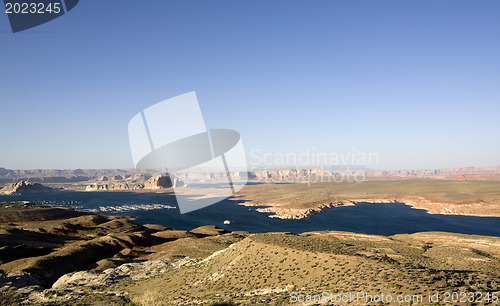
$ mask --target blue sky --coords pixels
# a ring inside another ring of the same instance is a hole
[[[0,92],[2,135],[0,150],[0,167],[21,169],[36,168],[133,168],[127,133],[127,122],[139,111],[162,100],[191,91],[196,91],[208,128],[233,128],[240,132],[247,152],[258,150],[262,153],[300,153],[310,149],[320,152],[344,154],[351,152],[379,154],[379,163],[370,167],[382,169],[409,169],[500,166],[500,1],[181,1],[83,0],[71,12],[53,21],[27,31],[12,34],[6,14],[0,14]]]

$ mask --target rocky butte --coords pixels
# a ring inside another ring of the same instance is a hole
[[[19,181],[21,182],[14,183],[5,187],[0,190],[0,194],[11,195],[19,195],[37,193],[45,193],[57,191],[57,189],[45,186],[39,183],[34,183],[26,181]]]

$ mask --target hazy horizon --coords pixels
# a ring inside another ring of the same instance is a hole
[[[307,165],[297,167],[293,165],[278,165],[274,166],[263,166],[259,167],[253,166],[249,166],[248,169],[250,171],[269,170],[276,169],[274,170],[285,169],[296,169],[319,168],[325,171],[329,171],[329,169],[346,169],[344,168],[355,170],[362,169],[365,171],[413,171],[436,170],[462,169],[467,168],[485,169],[496,168],[500,168],[500,165],[496,166],[486,167],[481,167],[467,166],[463,167],[441,168],[432,168],[412,169],[408,168],[394,169],[384,169],[370,168],[361,166],[351,165],[338,165],[330,166],[332,165],[325,166],[311,165],[307,166]],[[136,171],[140,172],[145,169],[125,168],[8,168],[0,166],[0,169],[13,170],[13,171],[46,170],[63,171],[67,170],[72,171],[78,170],[89,171],[93,170],[97,171],[110,170]],[[156,171],[160,172],[166,170],[156,169],[148,169],[145,171]]]

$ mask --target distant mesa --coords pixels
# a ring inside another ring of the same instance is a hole
[[[85,191],[100,191],[119,190],[129,190],[130,188],[128,184],[127,183],[107,184],[101,184],[93,183],[95,184],[91,184],[86,187]]]
[[[7,186],[3,194],[11,193],[14,188],[11,183],[23,181],[42,184],[46,186],[57,187],[62,186],[52,184],[64,184],[64,190],[91,191],[149,191],[153,192],[181,187],[188,188],[200,183],[212,183],[225,182],[226,178],[225,173],[213,173],[207,168],[195,173],[175,172],[176,174],[161,172],[165,169],[145,169],[141,170],[131,169],[33,169],[26,170],[17,169],[7,169],[0,166],[0,188]],[[369,169],[363,166],[328,166],[319,168],[303,168],[255,167],[247,171],[235,171],[230,173],[232,180],[237,181],[243,178],[256,183],[290,183],[339,182],[352,177],[383,179],[409,179],[414,178],[437,179],[472,180],[500,180],[500,167],[480,168],[469,167],[448,169],[409,170],[394,170],[390,171]]]
[[[108,186],[107,184],[103,185],[99,184],[91,184],[87,186],[86,187],[85,191],[96,191],[103,190],[101,191],[109,190]]]
[[[151,175],[145,174],[134,174],[129,177],[129,180],[138,182],[142,182],[146,181],[151,178]]]
[[[153,190],[157,190],[169,188],[174,187],[184,187],[187,185],[183,181],[178,178],[173,178],[173,182],[169,175],[156,175],[147,179],[144,183],[136,183],[138,181],[144,181],[145,176],[141,174],[141,175],[135,177],[135,179],[128,182],[106,183],[103,184],[99,183],[94,183],[87,185],[85,191],[107,191],[130,190],[136,190],[140,189]],[[105,177],[99,177],[98,181],[103,182],[112,181],[108,179],[110,178],[103,176]],[[113,177],[112,180],[118,179],[117,177]]]
[[[134,169],[77,169],[73,170],[69,169],[42,169],[20,170],[13,170],[0,167],[0,184],[10,184],[14,181],[27,180],[44,184],[53,184],[66,183],[71,184],[83,182],[96,183],[104,183],[113,182],[113,183],[126,180],[129,183],[143,183],[153,175],[145,171],[138,172]]]
[[[0,194],[9,195],[19,195],[39,193],[46,193],[58,191],[58,189],[53,188],[45,186],[39,183],[35,183],[27,181],[19,181],[21,182],[14,183],[1,189]]]
[[[186,185],[183,180],[173,176],[172,174],[167,174],[169,175],[160,175],[154,176],[147,180],[144,184],[144,189],[161,189],[175,187],[186,187]]]
[[[259,171],[253,171],[249,176],[249,178],[254,178],[258,180],[268,180],[270,179],[275,181],[295,179],[301,179],[321,176],[324,174],[322,169],[316,168],[311,169],[282,169]]]
[[[13,175],[13,171],[11,170],[9,170],[4,168],[0,168],[0,176],[11,176]]]

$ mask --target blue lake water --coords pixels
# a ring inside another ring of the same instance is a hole
[[[144,224],[149,223],[160,224],[178,229],[189,230],[199,226],[210,224],[233,231],[238,230],[254,232],[284,231],[298,233],[310,231],[329,230],[347,231],[367,234],[390,235],[401,233],[410,233],[426,231],[442,231],[469,234],[496,236],[500,237],[500,218],[450,215],[437,215],[429,214],[424,210],[414,209],[407,205],[400,203],[379,204],[371,203],[361,203],[355,206],[332,208],[305,219],[297,220],[285,220],[269,218],[269,214],[256,212],[255,207],[249,207],[238,205],[238,201],[230,200],[225,200],[218,203],[196,211],[181,215],[177,209],[137,210],[122,212],[104,212],[111,215],[128,215],[136,218],[136,222]],[[108,207],[128,205],[135,205],[139,207],[146,204],[159,204],[176,206],[175,195],[167,193],[100,192],[76,192],[66,191],[64,192],[15,196],[0,196],[0,202],[11,201],[30,201],[36,203],[42,203],[79,206],[86,209],[97,209],[101,207]],[[224,220],[231,220],[231,225],[223,225]]]

